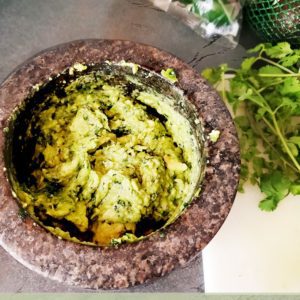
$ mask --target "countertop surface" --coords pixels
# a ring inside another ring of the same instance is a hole
[[[281,202],[276,210],[272,212],[263,212],[258,207],[259,200],[264,198],[258,188],[247,184],[244,194],[238,193],[231,211],[219,232],[203,251],[203,263],[206,292],[223,293],[299,293],[300,289],[300,224],[299,220],[300,204],[300,196],[289,196]]]
[[[46,1],[36,0],[0,0],[0,81],[3,81],[8,74],[24,61],[40,51],[55,45],[73,40],[91,38],[126,39],[149,44],[167,51],[177,56],[199,71],[208,66],[215,66],[221,63],[226,62],[234,66],[238,65],[245,54],[244,47],[255,45],[255,40],[246,27],[241,36],[241,45],[233,50],[223,49],[218,45],[204,40],[187,27],[158,9],[154,8],[145,0],[50,0]],[[206,290],[211,292],[227,290],[234,291],[235,282],[240,284],[233,273],[239,269],[234,260],[234,253],[247,251],[246,244],[241,244],[237,240],[228,247],[228,240],[235,238],[230,235],[237,233],[233,230],[237,218],[239,218],[241,201],[255,205],[255,200],[247,199],[242,200],[238,198],[231,213],[228,221],[205,251],[205,280]],[[13,259],[0,246],[0,292],[24,292],[83,291],[80,289],[71,287],[46,279],[28,270]],[[204,285],[201,253],[198,258],[190,262],[185,268],[176,270],[167,276],[141,286],[126,290],[136,292],[157,291],[184,292],[204,291]],[[246,291],[250,291],[250,285],[244,285]],[[227,250],[224,255],[224,246]]]

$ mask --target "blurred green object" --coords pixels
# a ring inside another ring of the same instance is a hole
[[[173,16],[185,24],[202,37],[210,42],[223,48],[233,48],[238,45],[239,35],[242,24],[242,8],[245,0],[148,0],[156,7],[164,11]]]
[[[240,12],[241,8],[240,2],[242,2],[238,0],[171,0],[174,2],[179,2],[184,5],[187,5],[188,10],[195,14],[196,16],[200,17],[207,22],[213,24],[217,27],[228,26],[234,22],[237,18]]]
[[[294,45],[300,45],[300,0],[247,0],[244,13],[249,24],[260,37],[266,42],[287,41]]]

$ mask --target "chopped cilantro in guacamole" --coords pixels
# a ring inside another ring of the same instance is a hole
[[[176,74],[174,70],[170,68],[166,69],[168,70],[163,70],[161,71],[161,75],[173,83],[177,82],[178,80],[176,76]]]

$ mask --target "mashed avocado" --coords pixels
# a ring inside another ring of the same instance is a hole
[[[92,74],[81,76],[66,86],[60,95],[53,93],[40,103],[27,127],[25,140],[33,145],[33,150],[30,167],[30,179],[25,187],[15,183],[14,189],[24,208],[38,221],[54,233],[64,238],[101,245],[107,245],[115,242],[133,241],[155,230],[150,228],[141,230],[146,219],[161,227],[171,222],[176,218],[190,200],[200,173],[199,158],[199,151],[195,138],[192,134],[189,122],[168,103],[167,99],[157,93],[136,89],[130,91],[121,85],[114,84]]]

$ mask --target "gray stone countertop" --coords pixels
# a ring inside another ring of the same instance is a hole
[[[92,38],[125,39],[152,45],[167,51],[179,57],[199,71],[208,66],[213,66],[226,62],[234,66],[238,65],[245,54],[244,47],[240,45],[234,50],[223,49],[218,45],[205,41],[190,29],[165,13],[153,7],[145,0],[46,0],[0,0],[0,83],[14,69],[24,61],[40,51],[54,45],[80,39]],[[0,292],[81,292],[85,290],[64,285],[42,277],[27,269],[13,259],[0,246]],[[201,255],[189,263],[185,268],[176,270],[167,276],[146,284],[122,291],[127,292],[204,292],[204,285],[202,263]],[[257,41],[246,27],[241,34],[241,42],[245,47],[252,46]]]

